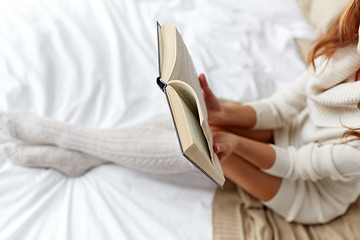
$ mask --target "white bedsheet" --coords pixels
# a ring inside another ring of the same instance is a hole
[[[303,71],[304,67],[292,41],[294,37],[313,38],[313,33],[302,17],[295,0],[190,1],[186,0],[76,0],[0,0],[0,111],[14,108],[26,110],[73,124],[90,127],[104,128],[128,126],[160,114],[168,114],[165,98],[154,82],[157,76],[156,21],[176,25],[183,37],[195,62],[198,72],[205,72],[212,88],[219,97],[240,101],[254,100],[271,95],[273,91],[283,87]],[[199,172],[171,175],[158,175],[143,173],[112,164],[101,166],[78,178],[68,178],[53,170],[24,168],[13,164],[10,159],[0,156],[0,239],[156,239],[212,239],[211,203],[215,186]],[[0,136],[0,144],[10,140]]]

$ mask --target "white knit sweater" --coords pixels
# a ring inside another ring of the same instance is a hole
[[[344,143],[343,133],[347,130],[344,126],[354,128],[360,128],[360,111],[357,107],[360,97],[360,81],[355,81],[356,72],[360,67],[360,57],[357,53],[355,45],[340,50],[335,53],[329,62],[323,58],[319,58],[315,61],[317,69],[315,73],[311,68],[287,88],[269,98],[249,103],[255,109],[257,116],[257,122],[253,129],[274,129],[274,137],[275,145],[272,145],[276,153],[276,159],[274,164],[271,168],[263,171],[293,181],[298,180],[309,180],[317,184],[324,179],[343,182],[348,182],[352,184],[356,181],[360,183],[360,141],[354,141],[350,143]],[[360,189],[356,189],[349,195],[341,191],[340,185],[332,187],[332,191],[338,191],[342,198],[349,199],[343,203],[348,205],[357,198],[360,193]],[[325,222],[336,216],[322,216],[315,221]],[[291,216],[284,216],[289,220],[296,220],[296,213]],[[342,214],[347,206],[341,206],[338,212]],[[305,194],[308,198],[320,196],[313,196],[311,192]],[[303,197],[305,193],[297,193]],[[316,202],[322,199],[315,199]]]

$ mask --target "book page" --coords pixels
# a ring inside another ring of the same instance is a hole
[[[212,138],[210,134],[210,139],[207,138],[207,135],[204,134],[204,127],[200,125],[199,113],[198,109],[199,103],[198,99],[196,98],[196,94],[193,88],[184,81],[174,80],[169,82],[168,86],[175,90],[182,103],[187,106],[182,107],[192,113],[190,116],[188,112],[185,112],[186,118],[189,119],[188,124],[191,129],[194,130],[194,134],[201,134],[201,136],[201,138],[205,140],[205,145],[207,149],[206,151],[212,163],[213,158],[210,151],[208,143],[212,144]],[[207,126],[206,121],[203,121],[204,125]],[[183,100],[186,99],[187,103]],[[210,129],[206,129],[209,131],[210,133]],[[197,136],[198,139],[200,136]],[[192,106],[192,110],[190,106]],[[175,111],[178,109],[174,109]]]
[[[191,57],[183,40],[176,27],[167,25],[164,24],[162,28],[164,52],[164,62],[162,74],[162,78],[169,84],[172,82],[179,80],[187,84],[191,90],[184,88],[179,89],[177,86],[176,90],[194,114],[198,114],[199,118],[199,123],[202,129],[208,144],[208,150],[210,154],[210,159],[212,163],[217,162],[216,156],[213,151],[213,141],[211,132],[207,120],[208,115],[207,114],[206,105],[196,71]]]
[[[211,132],[207,120],[207,113],[205,101],[203,97],[202,91],[195,68],[190,55],[176,27],[163,24],[162,29],[158,29],[159,58],[164,58],[159,61],[161,81],[157,80],[159,85],[166,94],[174,120],[181,147],[184,153],[186,152],[187,158],[195,165],[204,165],[202,171],[211,178],[221,184],[224,180],[222,169],[216,155],[213,150],[213,141]],[[163,85],[158,82],[164,82],[168,85],[165,89]],[[161,43],[161,35],[163,40]]]
[[[213,147],[213,141],[211,132],[207,120],[208,114],[207,116],[206,104],[203,96],[201,87],[199,82],[197,73],[194,66],[192,59],[182,38],[178,31],[176,29],[176,59],[172,74],[170,76],[170,80],[181,80],[185,82],[190,85],[195,92],[197,101],[200,108],[194,109],[195,106],[189,101],[190,97],[188,96],[182,96],[186,103],[187,103],[194,113],[199,112],[199,120],[205,136],[208,142],[208,147],[210,152],[212,163],[216,156],[213,152],[212,145]],[[179,92],[180,96],[183,93]]]
[[[211,131],[207,121],[203,120],[204,121],[200,121],[200,114],[199,110],[201,107],[199,99],[198,99],[195,91],[189,84],[184,81],[177,80],[173,80],[169,82],[169,86],[172,86],[185,102],[185,98],[186,99],[186,103],[189,107],[189,108],[193,113],[193,114],[197,116],[198,121],[195,123],[200,126],[202,130],[202,133],[207,141],[208,145],[208,150],[210,154],[210,159],[212,163],[216,162],[216,155],[214,154],[212,146],[213,146],[213,141]]]
[[[188,106],[178,94],[176,90],[169,84],[165,91],[170,106],[173,118],[176,128],[182,150],[187,159],[191,162],[197,167],[206,175],[216,183],[220,186],[222,186],[225,180],[223,174],[222,169],[218,161],[214,163],[208,160],[211,159],[207,141],[204,136],[203,131],[199,123],[198,118],[198,114],[194,115],[192,111]]]
[[[200,122],[207,120],[207,114],[205,101],[203,97],[202,90],[199,82],[197,73],[190,55],[180,35],[176,29],[176,59],[174,67],[169,79],[170,80],[181,80],[189,84],[194,90],[200,103],[201,109]]]
[[[158,60],[159,76],[161,79],[161,73],[163,70],[163,65],[164,53],[163,38],[162,29],[159,23],[157,21],[157,30],[158,54]]]
[[[208,149],[207,141],[204,136],[202,128],[200,127],[198,118],[178,94],[177,91],[170,86],[168,86],[167,91],[167,95],[173,109],[174,109],[173,116],[174,114],[174,119],[177,123],[178,128],[182,128],[178,135],[182,135],[180,139],[184,139],[184,142],[182,144],[184,152],[194,143],[204,155],[210,157]],[[183,114],[179,113],[182,112]]]

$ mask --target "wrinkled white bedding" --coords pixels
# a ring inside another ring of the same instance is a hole
[[[205,72],[212,88],[219,97],[240,101],[247,101],[269,96],[274,91],[284,86],[303,71],[304,67],[292,41],[294,37],[313,38],[313,32],[302,17],[295,0],[192,1],[188,0],[46,0],[0,0],[0,111],[14,108],[26,110],[73,124],[90,127],[103,128],[128,126],[160,114],[168,114],[165,98],[154,82],[157,76],[156,21],[176,25],[188,47],[198,71]],[[212,239],[211,204],[215,186],[199,172],[171,175],[156,175],[139,172],[116,165],[103,165],[78,178],[68,178],[53,170],[24,168],[12,164],[11,160],[0,155],[0,239]],[[11,141],[0,135],[0,143]]]

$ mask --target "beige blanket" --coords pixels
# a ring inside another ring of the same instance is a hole
[[[289,240],[293,239],[308,240],[318,240],[322,239],[327,240],[360,239],[360,198],[353,204],[344,216],[338,218],[327,224],[311,225],[305,225],[293,223],[289,223],[272,211],[264,206],[258,201],[229,181],[225,184],[224,190],[218,189],[215,194],[213,204],[213,236],[214,240],[228,240],[238,239],[263,240],[272,239],[276,240],[281,239]]]

